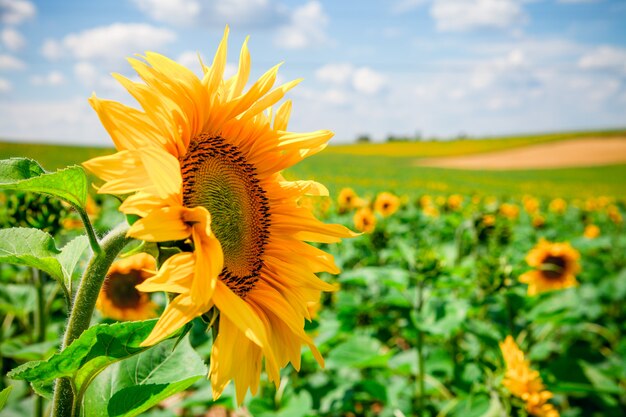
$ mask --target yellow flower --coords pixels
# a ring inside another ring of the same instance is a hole
[[[522,274],[519,278],[520,282],[529,284],[528,289],[528,295],[535,295],[542,292],[576,286],[578,283],[575,276],[579,271],[579,267],[578,260],[580,256],[578,252],[568,243],[554,243],[541,239],[537,245],[527,254],[526,261],[529,265],[537,269]]]
[[[438,218],[440,214],[438,209],[435,207],[431,205],[427,206],[425,206],[422,210],[425,216],[434,218]]]
[[[390,216],[397,211],[400,205],[400,199],[396,196],[388,192],[381,192],[377,197],[375,201],[374,206],[375,211],[379,213],[384,217]]]
[[[590,224],[585,227],[584,232],[583,234],[585,238],[589,239],[593,239],[597,238],[600,234],[600,229],[597,225],[593,224]]]
[[[519,207],[513,204],[509,203],[502,203],[499,210],[500,214],[509,219],[514,220],[519,216]]]
[[[549,210],[554,213],[559,214],[563,214],[567,208],[567,204],[565,200],[561,198],[555,198],[550,202],[549,206]]]
[[[532,224],[534,228],[540,228],[544,226],[545,224],[545,219],[541,214],[537,213],[534,213],[532,217]]]
[[[462,196],[458,194],[453,194],[448,197],[447,202],[447,208],[453,211],[454,211],[458,210],[461,206],[463,202],[463,196]]]
[[[441,207],[445,205],[446,203],[446,199],[444,196],[440,195],[435,198],[435,204],[439,207]]]
[[[376,224],[376,218],[370,208],[364,207],[357,211],[354,215],[353,219],[355,227],[358,231],[366,233],[370,233],[374,231]]]
[[[483,225],[487,227],[494,226],[496,222],[496,219],[494,215],[492,214],[486,214],[482,217],[482,221]]]
[[[340,192],[337,199],[340,212],[345,212],[349,210],[361,207],[364,205],[364,201],[356,194],[352,188],[343,188]]]
[[[424,208],[432,205],[433,201],[432,197],[429,195],[422,195],[419,199],[419,203],[420,207]]]
[[[539,207],[539,201],[537,198],[530,196],[527,195],[523,197],[524,210],[525,209],[527,213],[532,214],[536,213],[538,211]]]
[[[90,101],[116,146],[118,153],[89,160],[83,165],[105,181],[99,193],[130,194],[119,208],[123,213],[140,216],[127,233],[133,238],[154,242],[181,241],[180,246],[186,250],[171,257],[161,265],[158,273],[140,285],[139,290],[150,292],[161,291],[175,294],[143,346],[155,344],[188,322],[214,308],[219,310],[219,331],[211,351],[210,374],[214,397],[218,398],[231,379],[235,382],[237,399],[241,403],[248,389],[256,393],[263,361],[270,380],[279,385],[279,370],[290,362],[296,370],[300,367],[301,345],[308,345],[319,363],[323,361],[312,340],[304,331],[304,320],[310,318],[306,303],[318,300],[322,291],[333,291],[334,287],[317,278],[317,272],[339,273],[332,256],[305,242],[333,243],[354,234],[343,226],[324,224],[297,203],[303,195],[327,196],[326,187],[312,181],[286,181],[281,171],[322,150],[333,134],[325,130],[308,133],[294,133],[286,130],[292,106],[290,101],[273,108],[299,80],[286,83],[273,89],[279,65],[272,68],[245,90],[250,72],[250,57],[246,39],[241,50],[237,74],[224,80],[228,32],[227,28],[210,67],[202,65],[204,74],[201,80],[190,70],[164,56],[151,52],[146,53],[145,62],[135,59],[128,60],[144,82],[136,82],[115,74],[117,79],[141,105],[142,111],[115,102],[92,97]]]
[[[618,207],[615,205],[610,205],[607,209],[607,213],[609,218],[612,222],[616,224],[621,224],[623,220],[623,219]]]
[[[532,415],[543,417],[558,417],[559,414],[552,404],[546,403],[552,397],[552,393],[545,389],[541,378],[538,372],[531,369],[528,361],[524,359],[524,354],[519,348],[510,334],[504,342],[500,343],[500,348],[505,362],[506,368],[505,378],[503,380],[503,385],[515,396],[524,400],[526,404],[526,410]]]
[[[96,307],[104,316],[117,320],[144,320],[157,316],[157,305],[151,301],[148,293],[139,291],[136,287],[154,274],[156,263],[153,257],[145,253],[140,253],[115,261],[110,268],[96,302]]]

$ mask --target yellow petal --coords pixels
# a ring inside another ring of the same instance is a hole
[[[140,291],[147,292],[155,292],[159,291],[177,293],[184,293],[188,292],[193,279],[195,263],[195,257],[194,253],[184,252],[172,256],[160,267],[157,274],[145,280],[140,284],[135,287]]]
[[[194,303],[188,295],[179,295],[170,302],[163,313],[149,336],[142,342],[140,346],[151,346],[169,336],[185,324],[206,312],[211,306],[202,306]]]
[[[190,236],[191,232],[191,228],[183,220],[183,214],[187,209],[183,207],[165,207],[153,211],[147,216],[136,221],[128,231],[128,235],[137,239],[153,242],[161,242],[175,240],[181,240]]]

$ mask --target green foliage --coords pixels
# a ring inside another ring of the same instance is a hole
[[[0,412],[4,407],[8,399],[10,394],[13,387],[11,385],[0,391]]]
[[[179,342],[175,340],[169,340],[139,354],[111,365],[95,378],[87,390],[84,399],[84,417],[99,417],[103,415],[103,411],[107,410],[108,416],[122,416],[126,417],[137,416],[170,396],[188,388],[196,381],[206,376],[208,371],[203,361],[191,346],[187,336]]]
[[[127,322],[112,324],[102,324],[91,327],[69,346],[61,352],[44,361],[29,362],[18,367],[10,372],[8,376],[13,379],[26,380],[30,382],[39,382],[51,380],[58,378],[71,378],[78,393],[84,392],[91,380],[107,366],[113,363],[149,349],[139,345],[148,336],[157,320],[149,320],[139,322]]]
[[[60,170],[53,173],[46,173],[43,169],[36,161],[25,158],[12,158],[5,160],[0,160],[0,188],[11,190],[28,191],[46,194],[59,198],[71,204],[76,207],[85,207],[87,199],[88,183],[86,175],[81,167],[75,166]]]
[[[66,288],[71,291],[72,274],[81,256],[89,244],[86,236],[81,236],[74,239],[61,250],[57,249],[53,238],[48,234],[37,229],[25,228],[0,229],[0,262],[12,264],[29,266],[44,271],[54,278]]]

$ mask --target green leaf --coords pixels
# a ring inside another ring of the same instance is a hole
[[[87,330],[69,346],[61,352],[54,355],[46,361],[27,362],[8,373],[9,378],[26,380],[30,382],[37,381],[44,381],[64,377],[73,379],[78,392],[85,389],[88,383],[107,366],[113,363],[149,349],[139,345],[149,334],[158,320],[154,319],[145,321],[116,323],[111,325],[101,324],[92,327]]]
[[[13,387],[14,386],[10,385],[4,389],[0,392],[0,409],[1,411],[4,407],[9,397],[11,391]]]
[[[137,416],[175,393],[185,390],[196,381],[206,376],[208,371],[203,361],[191,346],[187,336],[176,346],[177,340],[168,340],[140,354],[113,364],[96,377],[87,390],[85,395],[83,408],[85,417],[99,417],[104,415],[104,409],[109,417],[122,416],[126,417]]]
[[[34,267],[47,273],[61,283],[66,288],[71,287],[72,274],[78,261],[89,244],[87,236],[80,236],[71,241],[61,250],[56,247],[53,237],[47,233],[37,229],[29,228],[9,228],[0,230],[0,262]]]
[[[382,344],[376,339],[362,335],[357,335],[334,348],[329,354],[327,360],[327,365],[328,369],[338,369],[344,367],[358,368],[377,367],[386,367],[389,359],[393,355],[392,351],[383,352]]]
[[[49,234],[37,229],[27,228],[10,228],[0,230],[0,262],[29,266],[42,270],[61,282],[63,282],[64,278],[63,270],[57,258],[61,251],[55,246],[54,239]]]
[[[46,173],[43,169],[36,161],[25,158],[12,158],[7,160],[0,160],[0,188],[41,193],[56,197],[62,199],[71,204],[78,207],[85,207],[88,190],[88,180],[82,168],[78,166],[73,166],[51,173]]]

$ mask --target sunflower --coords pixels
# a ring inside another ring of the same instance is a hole
[[[446,202],[446,206],[449,210],[454,211],[458,210],[461,206],[463,202],[464,198],[460,195],[458,194],[454,194],[449,196]]]
[[[374,214],[369,207],[363,207],[355,212],[353,219],[355,227],[359,232],[369,233],[373,232],[376,226],[376,218]]]
[[[533,227],[536,228],[542,228],[545,224],[545,217],[539,213],[534,213],[532,216],[531,222]]]
[[[277,384],[280,380],[279,370],[290,362],[296,370],[300,367],[301,345],[308,345],[319,363],[323,361],[312,340],[304,331],[304,321],[309,318],[307,303],[318,300],[322,291],[333,291],[334,287],[317,278],[317,272],[338,273],[333,257],[305,242],[333,243],[355,234],[343,226],[323,224],[297,202],[304,195],[329,195],[325,187],[312,181],[286,181],[280,171],[322,150],[334,133],[324,130],[307,133],[295,133],[287,131],[292,102],[286,101],[276,109],[272,108],[299,80],[286,83],[273,89],[279,65],[269,70],[245,91],[250,71],[250,57],[246,39],[241,50],[237,73],[229,79],[222,79],[226,63],[228,26],[211,66],[202,65],[204,75],[200,79],[190,70],[164,56],[149,51],[142,60],[128,59],[143,81],[135,82],[116,74],[116,78],[140,104],[143,111],[93,96],[90,101],[116,146],[118,153],[89,160],[83,165],[105,181],[99,193],[130,194],[119,208],[124,213],[139,216],[127,234],[133,238],[153,242],[177,241],[183,251],[167,259],[156,274],[137,287],[143,292],[170,292],[171,300],[142,346],[156,344],[188,322],[214,308],[219,312],[218,332],[211,351],[210,374],[214,397],[218,398],[227,384],[234,379],[238,402],[242,401],[248,389],[256,393],[263,361],[270,380]]]
[[[526,405],[526,410],[532,415],[543,417],[558,417],[559,414],[552,404],[546,402],[552,397],[552,393],[546,389],[538,372],[531,369],[528,361],[524,359],[524,355],[510,335],[506,337],[505,341],[499,344],[506,366],[506,373],[502,383],[513,395],[524,400]]]
[[[597,225],[593,224],[588,224],[585,228],[583,234],[585,238],[589,239],[593,239],[597,238],[600,234],[600,229]]]
[[[377,197],[374,204],[374,208],[376,212],[380,213],[383,217],[387,217],[395,213],[398,209],[400,205],[400,199],[396,196],[388,192],[381,192]]]
[[[517,205],[509,203],[502,203],[499,209],[500,214],[507,218],[511,220],[516,220],[519,215],[519,208]]]
[[[540,204],[538,199],[534,197],[527,195],[526,194],[523,198],[523,203],[525,211],[529,214],[534,214],[539,210]]]
[[[337,199],[340,214],[353,209],[362,207],[365,203],[356,193],[352,188],[345,188],[341,189]]]
[[[542,292],[576,286],[578,283],[575,276],[579,269],[578,260],[580,256],[578,252],[568,243],[554,243],[541,239],[537,245],[527,254],[526,261],[529,265],[537,269],[522,274],[519,278],[520,282],[529,284],[528,289],[528,295],[535,295]]]
[[[550,202],[549,206],[549,210],[554,213],[559,214],[563,214],[565,211],[567,207],[567,203],[564,199],[560,198],[555,198]]]
[[[618,225],[622,223],[623,219],[619,209],[616,205],[610,205],[607,209],[607,214],[610,220],[614,223]]]
[[[95,305],[103,316],[118,320],[143,320],[156,317],[157,305],[150,300],[149,294],[138,290],[136,286],[142,283],[151,276],[156,268],[156,263],[153,257],[145,253],[140,253],[115,261],[109,269]]]

